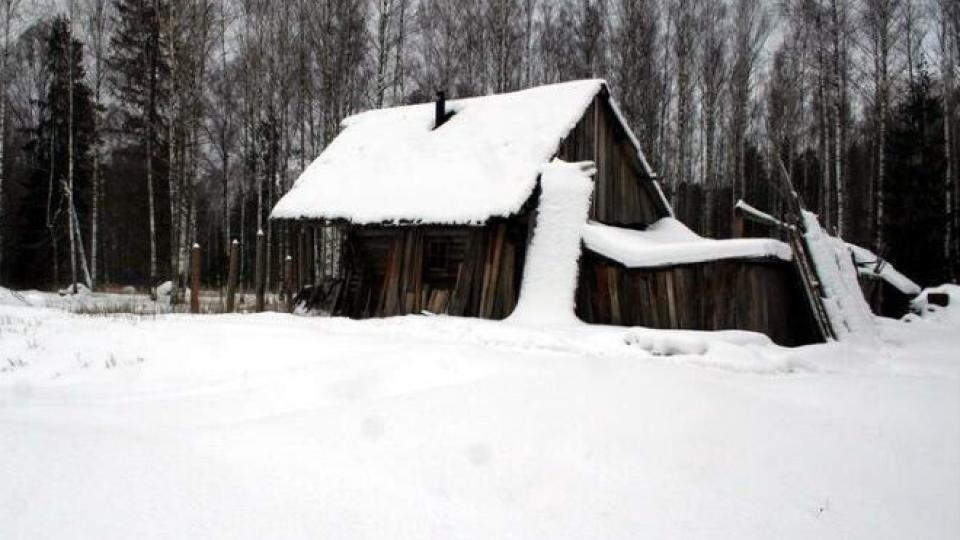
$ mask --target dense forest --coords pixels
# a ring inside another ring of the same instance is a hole
[[[682,220],[707,236],[729,236],[733,203],[740,199],[775,214],[782,206],[777,174],[788,173],[807,206],[837,235],[875,250],[924,285],[956,279],[960,266],[958,67],[960,60],[960,2],[953,0],[308,0],[0,0],[0,284],[45,288],[76,282],[143,286],[185,274],[190,244],[204,245],[205,274],[212,286],[222,283],[229,242],[236,237],[244,248],[243,275],[248,280],[256,231],[266,232],[269,284],[276,285],[288,235],[267,219],[272,204],[335,136],[342,117],[361,110],[430,100],[439,88],[453,98],[507,91],[547,83],[587,77],[606,78]],[[331,256],[322,271],[336,271]]]

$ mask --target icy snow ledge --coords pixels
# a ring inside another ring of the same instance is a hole
[[[642,231],[620,228],[592,222],[586,225],[583,235],[585,246],[592,251],[629,267],[656,267],[740,258],[772,258],[790,261],[792,255],[789,246],[777,240],[756,238],[716,240],[700,237],[675,218],[664,217]]]
[[[918,295],[921,291],[920,286],[903,274],[901,273],[888,262],[883,262],[879,272],[876,271],[878,259],[877,255],[867,249],[847,242],[847,246],[853,255],[859,274],[869,276],[881,278],[889,284],[903,293],[907,295]]]
[[[293,187],[276,205],[270,217],[281,219],[343,219],[355,223],[410,222],[456,224],[474,224],[516,213],[533,192],[541,167],[551,161],[562,139],[570,133],[605,83],[599,78],[544,86],[511,93],[449,101],[447,108],[455,114],[439,128],[434,129],[435,105],[431,103],[369,111],[345,119],[342,132],[301,175]]]
[[[570,163],[556,160],[549,165],[544,166],[540,182],[541,192],[533,237],[527,253],[520,293],[517,306],[508,320],[512,322],[541,324],[578,324],[574,311],[579,258],[581,251],[581,234],[587,218],[593,184],[590,178],[596,171],[592,162]]]

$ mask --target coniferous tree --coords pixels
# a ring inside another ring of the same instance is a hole
[[[27,248],[20,253],[29,263],[21,266],[20,282],[37,285],[58,284],[65,276],[61,275],[62,259],[71,254],[58,251],[58,246],[69,240],[70,220],[74,217],[69,207],[71,197],[75,206],[76,218],[73,225],[81,227],[89,211],[89,198],[85,196],[91,187],[90,155],[94,138],[94,109],[91,92],[84,81],[83,54],[82,44],[72,36],[67,19],[57,17],[51,24],[47,42],[46,57],[47,71],[50,75],[44,98],[40,105],[40,121],[28,146],[34,153],[33,168],[24,199],[20,221],[24,238],[20,241]],[[73,131],[73,158],[74,164],[72,194],[68,179],[71,154],[69,148],[71,124]],[[41,277],[40,268],[52,268],[48,280]],[[72,123],[69,118],[70,110],[70,88],[73,92]],[[78,232],[80,237],[84,236],[82,227]]]
[[[117,30],[111,41],[112,53],[110,60],[111,73],[110,82],[114,95],[124,105],[125,127],[130,135],[139,134],[139,140],[143,147],[145,174],[148,200],[147,205],[150,233],[150,280],[155,280],[158,274],[157,187],[154,180],[158,177],[156,164],[161,153],[162,116],[158,113],[163,107],[167,96],[164,80],[169,69],[162,37],[161,25],[163,13],[168,6],[159,0],[115,0]]]
[[[942,282],[946,277],[946,264],[942,247],[944,224],[946,220],[942,181],[946,165],[943,140],[943,117],[942,100],[925,66],[921,65],[915,69],[914,81],[905,97],[897,104],[891,123],[887,146],[889,180],[886,185],[885,204],[888,210],[883,224],[889,248],[888,257],[898,268],[921,284],[930,285]]]

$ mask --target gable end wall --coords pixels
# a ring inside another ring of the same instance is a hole
[[[669,214],[650,179],[645,173],[632,143],[609,103],[606,94],[602,91],[595,98],[581,119],[560,145],[557,155],[560,159],[571,162],[588,160],[596,162],[595,189],[589,219],[612,225],[637,229],[642,229]]]

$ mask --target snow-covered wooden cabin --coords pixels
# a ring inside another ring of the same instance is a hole
[[[336,225],[345,229],[344,277],[330,306],[335,313],[357,318],[428,312],[503,319],[516,307],[527,248],[536,222],[539,195],[538,180],[543,166],[556,158],[571,162],[594,161],[596,168],[577,295],[577,315],[586,322],[691,329],[746,329],[764,332],[783,344],[816,341],[809,310],[798,290],[789,246],[771,239],[712,240],[700,238],[677,221],[639,145],[602,80],[581,80],[502,94],[370,111],[346,118],[341,133],[306,170],[273,210],[272,219],[294,222],[303,228]]]

